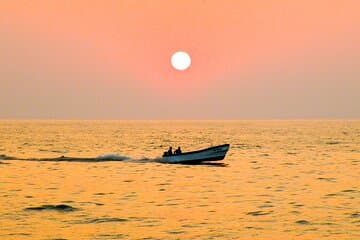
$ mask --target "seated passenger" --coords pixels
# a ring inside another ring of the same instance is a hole
[[[175,150],[176,154],[180,155],[182,152],[180,147],[180,145],[176,151]]]
[[[173,155],[172,148],[170,145],[168,152],[167,151],[168,154],[166,155],[171,156]]]

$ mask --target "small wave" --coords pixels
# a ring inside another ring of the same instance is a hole
[[[326,144],[330,145],[334,145],[341,144],[341,142],[339,141],[327,141]]]
[[[255,211],[251,212],[248,212],[247,215],[255,216],[259,216],[268,215],[272,213],[272,211],[267,212],[263,211]]]
[[[309,225],[312,223],[306,220],[299,220],[295,222],[296,224],[303,225]]]
[[[105,217],[103,218],[98,218],[92,219],[82,222],[83,223],[89,223],[87,224],[96,223],[94,224],[101,223],[118,222],[126,222],[130,220],[123,218],[117,218]]]
[[[36,207],[29,207],[24,209],[24,210],[31,211],[38,211],[51,210],[63,212],[69,212],[74,211],[79,209],[73,207],[69,205],[64,204],[60,204],[58,205],[44,205]]]
[[[18,159],[18,158],[5,155],[6,154],[1,154],[0,156],[0,160],[14,160]]]

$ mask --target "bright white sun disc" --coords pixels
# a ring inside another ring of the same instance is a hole
[[[191,58],[189,54],[183,51],[178,51],[173,54],[171,58],[171,63],[174,68],[181,71],[185,70],[190,67],[191,63]]]

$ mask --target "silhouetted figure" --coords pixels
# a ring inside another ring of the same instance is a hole
[[[178,149],[175,150],[174,154],[176,155],[180,155],[182,152],[180,147],[179,145]]]
[[[173,155],[172,148],[170,145],[168,152],[167,153],[168,156],[172,156]]]

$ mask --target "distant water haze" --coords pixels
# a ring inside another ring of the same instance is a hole
[[[0,121],[0,239],[195,239],[333,239],[359,239],[359,207],[360,121]],[[181,165],[160,163],[152,160],[158,158],[170,146],[181,146],[183,151],[190,151],[229,142],[230,149],[222,164]],[[48,158],[48,162],[35,160]]]

